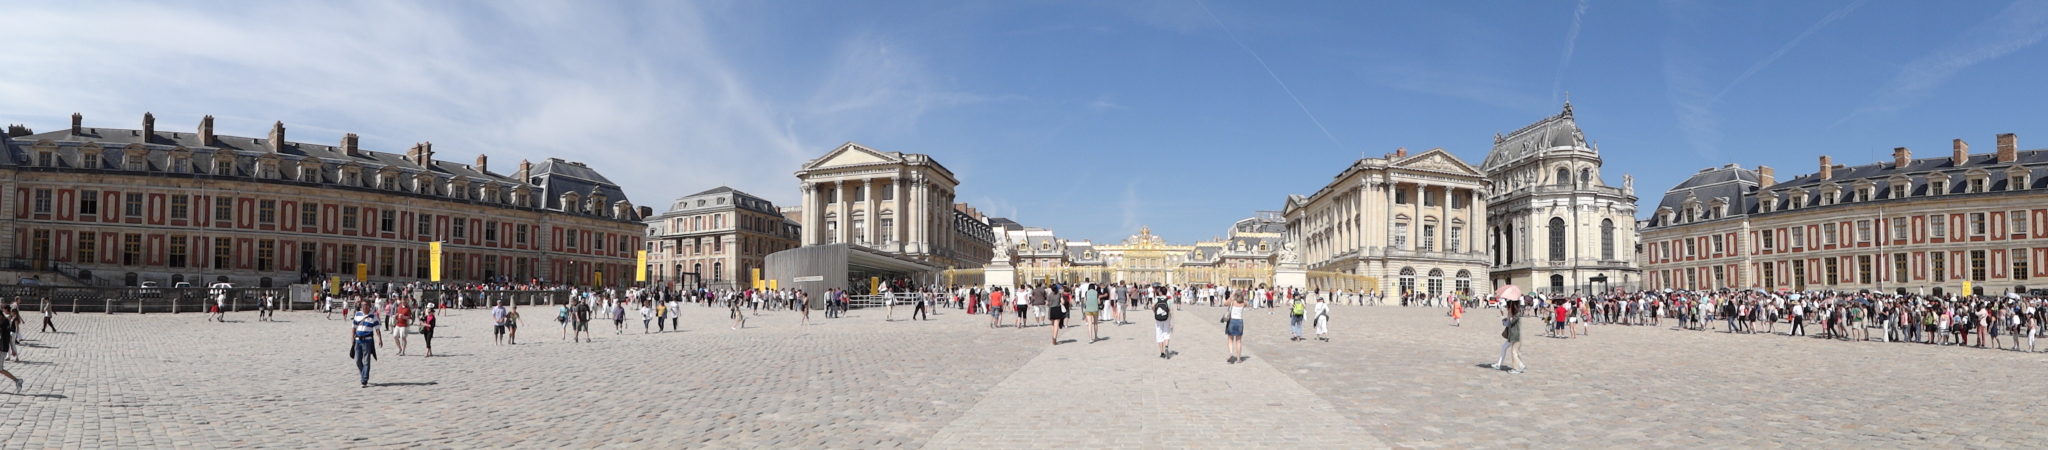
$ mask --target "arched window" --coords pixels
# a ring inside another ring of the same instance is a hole
[[[1614,254],[1614,225],[1612,219],[1603,219],[1601,226],[1602,260],[1611,261],[1615,259]]]
[[[1563,261],[1565,258],[1565,237],[1566,233],[1565,226],[1565,221],[1561,218],[1554,217],[1549,223],[1549,259],[1552,261]]]
[[[1591,173],[1590,168],[1581,168],[1579,183],[1581,187],[1590,187],[1591,185],[1590,181],[1591,177]]]
[[[1455,284],[1455,292],[1462,295],[1471,295],[1471,288],[1470,271],[1466,270],[1461,270],[1456,273]]]
[[[1428,274],[1427,284],[1428,292],[1433,297],[1443,295],[1443,271],[1440,269],[1432,269]]]
[[[712,272],[714,281],[723,281],[724,277],[723,266],[722,262],[714,262],[714,267]]]
[[[1555,176],[1554,181],[1557,186],[1570,186],[1572,182],[1572,179],[1568,169],[1562,168],[1558,168]]]
[[[1564,293],[1564,277],[1561,275],[1552,275],[1550,278],[1551,291],[1554,293],[1560,294]]]
[[[1401,295],[1412,294],[1415,290],[1415,271],[1411,268],[1404,267],[1399,272],[1399,291]]]

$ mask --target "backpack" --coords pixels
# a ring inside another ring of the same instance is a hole
[[[1170,309],[1166,303],[1162,301],[1163,302],[1156,303],[1154,307],[1154,317],[1156,321],[1164,322],[1170,319]]]
[[[1303,316],[1305,313],[1305,303],[1297,301],[1293,303],[1291,315],[1295,316]]]

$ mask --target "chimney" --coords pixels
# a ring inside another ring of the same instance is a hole
[[[1960,166],[1965,164],[1967,160],[1969,146],[1963,139],[1953,139],[1953,152],[1951,160],[1953,166]]]
[[[268,137],[270,150],[275,153],[281,153],[285,145],[285,128],[280,120],[274,123]]]
[[[531,183],[531,174],[532,164],[526,160],[522,160],[519,166],[518,172],[517,174],[521,183]]]
[[[1819,157],[1820,170],[1817,177],[1821,180],[1831,180],[1833,167],[1830,156],[1825,155]]]
[[[359,147],[359,136],[353,133],[348,133],[343,136],[340,146],[345,155],[352,157],[360,156]]]
[[[82,135],[82,114],[74,112],[71,117],[71,122],[70,133],[75,136]]]
[[[146,144],[154,140],[154,119],[153,114],[146,112],[142,124],[142,142]]]
[[[214,129],[212,116],[206,114],[202,119],[197,131],[197,135],[202,146],[217,146],[217,141],[213,131]]]
[[[7,136],[12,137],[20,137],[34,134],[30,129],[23,125],[17,124],[10,124],[7,129]]]
[[[1759,179],[1758,182],[1760,187],[1767,188],[1776,184],[1775,182],[1774,169],[1768,166],[1759,166],[1756,170]]]
[[[487,168],[488,156],[485,154],[479,154],[477,157],[473,166],[473,170],[482,173],[489,173]]]
[[[1407,157],[1407,150],[1403,147],[1398,147],[1395,153],[1395,158],[1403,158]]]
[[[1911,161],[1911,151],[1906,147],[1896,147],[1893,152],[1894,162],[1894,168],[1897,169],[1906,167]]]
[[[2016,161],[2017,157],[2017,138],[2015,134],[2011,133],[1997,134],[1996,160],[2001,163],[2012,163]]]
[[[416,163],[422,166],[431,166],[433,159],[433,154],[432,145],[430,141],[422,143],[420,147],[419,159]]]

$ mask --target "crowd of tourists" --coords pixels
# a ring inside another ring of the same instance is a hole
[[[1851,341],[1899,342],[2040,352],[2036,343],[2048,321],[2048,299],[2012,293],[2000,296],[1937,294],[1929,295],[1859,291],[1764,292],[1752,290],[1718,290],[1714,291],[1648,291],[1560,297],[1530,296],[1524,300],[1531,316],[1543,319],[1548,335],[1564,338],[1589,335],[1589,325],[1669,326],[1679,330],[1718,330],[1724,333],[1805,336]]]

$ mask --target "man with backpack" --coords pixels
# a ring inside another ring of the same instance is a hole
[[[1306,306],[1298,294],[1290,295],[1291,301],[1290,321],[1292,334],[1291,341],[1299,341],[1304,340],[1303,333],[1303,323],[1305,318]]]
[[[1169,342],[1172,329],[1171,318],[1171,308],[1165,298],[1161,296],[1152,307],[1155,321],[1155,339],[1160,350],[1160,358],[1165,359],[1170,359],[1172,353],[1169,349]]]

